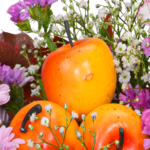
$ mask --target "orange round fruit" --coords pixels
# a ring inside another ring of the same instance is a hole
[[[116,72],[115,68],[113,64],[113,58],[109,48],[105,42],[100,39],[96,38],[89,38],[80,40],[73,43],[74,47],[71,47],[69,43],[65,46],[61,47],[49,54],[44,63],[42,69],[42,79],[44,90],[48,99],[49,100],[59,104],[59,105],[64,106],[65,103],[67,103],[69,107],[68,111],[73,111],[73,110],[79,114],[79,116],[82,114],[87,114],[95,108],[101,105],[111,102],[114,95],[115,90],[116,86]]]
[[[21,147],[16,150],[37,150],[36,146],[30,147],[28,145],[27,139],[28,141],[29,139],[35,142],[35,143],[39,143],[43,142],[39,139],[33,131],[29,129],[28,125],[32,125],[34,127],[34,131],[39,135],[41,133],[43,133],[43,137],[42,137],[45,141],[58,147],[59,145],[49,128],[46,126],[41,124],[41,119],[44,117],[48,118],[50,121],[50,114],[46,111],[45,106],[49,105],[50,103],[53,107],[51,113],[51,128],[58,140],[61,145],[62,143],[62,137],[59,131],[60,128],[57,130],[54,129],[55,126],[59,126],[59,127],[63,125],[66,126],[66,118],[65,109],[60,106],[59,105],[52,102],[46,101],[35,101],[37,102],[33,102],[26,106],[17,113],[12,121],[10,125],[10,127],[13,127],[13,131],[11,132],[15,133],[15,137],[13,138],[20,138],[26,141],[26,143],[19,146]],[[64,143],[68,146],[70,150],[74,150],[75,149],[76,141],[76,135],[75,130],[78,129],[78,125],[76,121],[74,120],[73,120],[67,130]],[[20,128],[25,117],[28,111],[35,106],[39,104],[40,105],[41,105],[42,110],[40,113],[36,114],[40,119],[33,121],[35,122],[30,122],[30,118],[25,125],[25,127],[27,130],[27,132],[25,133],[20,131]],[[45,143],[41,144],[40,144],[42,150],[58,150],[58,148],[52,146]],[[69,123],[71,115],[67,111],[68,123]],[[65,149],[66,148],[62,149],[65,150]]]
[[[143,139],[147,138],[147,136],[143,134],[142,133],[142,125],[141,118],[131,109],[125,106],[118,104],[106,104],[104,105],[99,107],[95,109],[87,115],[86,119],[86,123],[85,128],[90,129],[93,134],[93,121],[91,117],[92,113],[96,112],[97,114],[96,118],[94,122],[94,130],[96,134],[95,139],[96,141],[93,150],[97,150],[101,147],[105,146],[117,140],[120,140],[119,129],[121,127],[124,131],[124,139],[123,146],[121,150],[144,150],[143,143]],[[85,143],[88,149],[91,149],[94,139],[90,133],[90,132],[86,130],[84,134],[85,139]],[[85,146],[81,146],[81,141],[80,143],[78,139],[75,150],[86,150]],[[112,144],[107,150],[116,150],[116,144]],[[78,132],[83,133],[83,128],[81,127],[80,126]],[[81,140],[83,138],[83,134],[82,136]],[[81,123],[84,124],[84,122]]]

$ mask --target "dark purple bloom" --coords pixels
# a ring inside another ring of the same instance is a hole
[[[121,92],[119,95],[119,99],[125,103],[123,104],[129,104],[129,105],[134,107],[136,109],[145,109],[143,110],[150,108],[150,91],[147,89],[141,89],[139,93],[138,85],[137,84],[136,89],[133,89],[131,85],[131,84],[128,85],[129,87],[130,88],[124,91],[123,90],[123,95]]]
[[[149,57],[150,55],[150,37],[146,38],[145,38],[142,43],[142,49],[145,51],[143,53],[147,56],[145,57]]]

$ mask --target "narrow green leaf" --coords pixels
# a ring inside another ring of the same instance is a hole
[[[40,78],[39,83],[40,86],[44,99],[47,100],[47,98],[43,88],[42,80]]]

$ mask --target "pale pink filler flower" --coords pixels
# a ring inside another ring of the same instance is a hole
[[[1,84],[0,87],[0,105],[2,105],[6,103],[10,100],[10,94],[9,96],[10,89],[8,85],[6,84]]]
[[[25,142],[24,140],[19,138],[13,139],[15,135],[14,133],[11,133],[13,129],[13,127],[9,127],[7,128],[3,125],[0,129],[0,149],[3,150],[12,150],[16,149],[20,147],[19,144],[24,144]]]

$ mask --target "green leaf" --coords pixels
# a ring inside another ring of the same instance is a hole
[[[131,73],[131,77],[132,81],[131,79],[130,82],[133,88],[135,88],[137,84],[137,79],[135,79],[135,75],[132,71]]]
[[[143,77],[143,73],[144,72],[140,71],[138,73],[137,79],[138,77],[138,82],[139,86],[142,86],[143,84],[143,80],[141,80],[142,75]]]
[[[100,29],[99,30],[100,34],[104,37],[108,36],[107,35],[103,27]]]
[[[146,71],[148,74],[148,66],[149,64],[148,59],[145,55],[144,53],[142,57],[143,59]]]
[[[39,83],[40,86],[44,99],[47,100],[47,98],[43,88],[42,80],[40,78]]]

